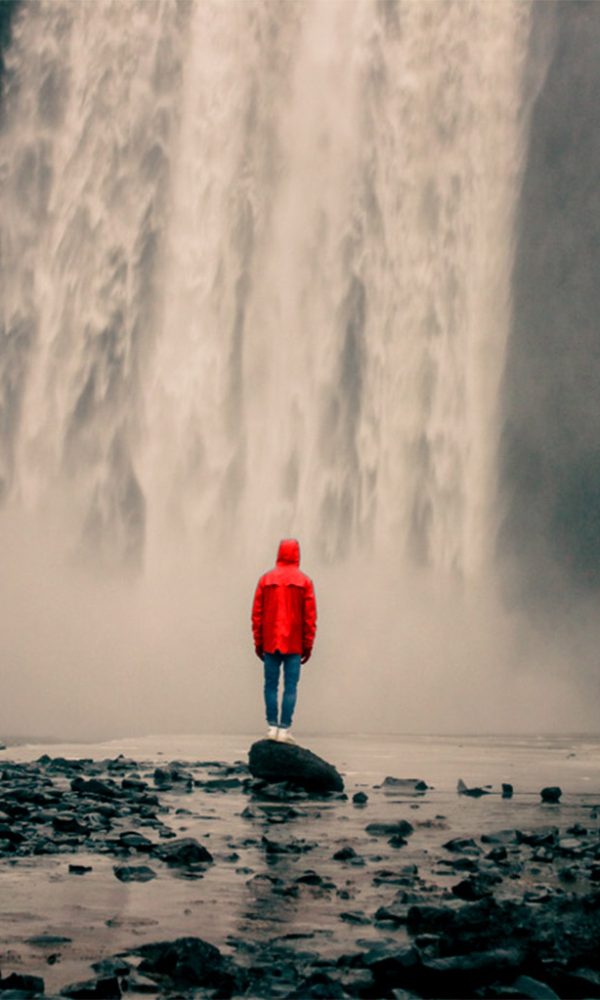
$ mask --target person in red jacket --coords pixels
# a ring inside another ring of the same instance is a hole
[[[285,538],[280,543],[275,567],[259,579],[252,606],[252,627],[256,654],[264,663],[264,695],[269,738],[293,742],[290,729],[297,697],[297,688],[301,667],[311,657],[316,629],[316,603],[313,582],[299,569],[300,551],[298,540]],[[278,709],[278,693],[281,664],[284,670],[284,687],[280,717]]]

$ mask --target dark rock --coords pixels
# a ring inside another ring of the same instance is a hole
[[[458,794],[476,798],[485,795],[490,794],[489,788],[476,787],[468,788],[463,780],[459,778],[457,784],[457,790]]]
[[[469,877],[461,881],[452,887],[452,893],[458,898],[469,901],[476,901],[492,894],[494,885],[501,881],[500,877],[484,873],[479,873],[478,875]]]
[[[473,988],[490,977],[506,976],[507,973],[518,971],[523,959],[523,954],[519,949],[505,948],[495,948],[487,951],[456,954],[440,958],[432,958],[424,957],[420,974],[424,982],[430,987],[437,985],[444,989],[444,995],[457,996],[455,990],[460,989],[459,996],[471,996]],[[448,994],[448,990],[454,991]]]
[[[249,766],[252,776],[270,782],[289,781],[311,792],[342,792],[344,787],[343,780],[336,768],[305,748],[292,744],[268,740],[260,740],[252,745],[249,755]]]
[[[409,911],[407,906],[392,904],[388,906],[382,906],[378,908],[374,915],[375,922],[389,922],[393,924],[406,924]]]
[[[66,986],[60,991],[61,995],[73,998],[73,1000],[110,1000],[121,997],[121,991],[119,982],[116,976],[109,976],[105,977],[99,977]]]
[[[302,840],[293,840],[286,843],[271,840],[265,836],[262,836],[262,843],[266,851],[267,855],[294,854],[298,854],[306,852],[313,849],[315,845]]]
[[[151,852],[154,846],[151,840],[150,840],[138,831],[124,831],[119,834],[119,842],[126,847],[135,849],[141,852]]]
[[[40,934],[27,939],[27,943],[35,947],[50,948],[54,948],[61,945],[71,943],[72,939],[65,936],[49,934]]]
[[[501,845],[499,845],[492,848],[485,856],[485,858],[495,863],[506,861],[508,857],[507,851],[505,847]]]
[[[558,803],[562,794],[562,790],[557,786],[549,786],[542,788],[540,794],[543,802],[552,803]]]
[[[187,866],[201,864],[212,863],[213,858],[209,851],[194,838],[184,838],[179,840],[175,840],[168,844],[155,847],[152,854],[172,866]]]
[[[559,1000],[559,996],[546,984],[530,977],[525,975],[520,975],[511,985],[517,992],[519,997],[526,998],[526,1000]]]
[[[148,975],[166,979],[176,987],[185,989],[199,987],[213,988],[231,991],[220,995],[230,995],[236,983],[236,977],[233,967],[221,954],[219,949],[200,938],[192,937],[184,937],[175,940],[142,945],[133,952],[143,957],[137,970]]]
[[[0,992],[9,991],[18,991],[24,994],[33,995],[44,994],[44,980],[39,977],[17,973],[11,973],[5,978],[0,978]]]
[[[341,848],[333,854],[333,859],[339,861],[347,861],[353,858],[357,857],[357,853],[354,848],[348,845]]]
[[[388,776],[384,779],[382,786],[385,791],[390,791],[399,792],[409,795],[421,795],[425,793],[429,787],[425,781],[413,778],[400,778]]]
[[[120,789],[116,786],[95,778],[86,780],[81,777],[76,777],[71,783],[72,790],[80,794],[93,797],[98,797],[102,799],[115,799],[119,797],[121,793]]]
[[[413,833],[414,829],[412,825],[407,820],[400,820],[391,823],[379,822],[369,823],[365,829],[370,836],[379,837],[406,837]]]
[[[156,878],[156,874],[149,866],[142,865],[140,866],[115,866],[113,869],[116,878],[123,882],[146,882]]]
[[[396,849],[400,848],[404,846],[408,843],[405,838],[397,834],[396,834],[388,839],[388,843],[392,848]]]
[[[502,783],[502,798],[507,799],[512,798],[514,790],[512,784],[508,783]]]
[[[339,914],[340,919],[348,923],[359,925],[371,924],[370,918],[361,910],[356,910],[354,911],[344,911]]]
[[[368,795],[364,792],[360,791],[355,793],[352,797],[352,802],[356,805],[364,805],[368,800]]]
[[[71,863],[68,867],[69,874],[80,875],[85,875],[93,870],[92,866],[88,866],[79,864],[75,864]]]
[[[81,821],[79,817],[72,813],[68,812],[64,812],[55,816],[52,821],[52,825],[57,832],[62,833],[87,834],[90,830],[90,826]]]
[[[558,828],[554,827],[537,828],[530,831],[523,831],[519,830],[515,831],[517,842],[526,844],[535,847],[545,845],[550,846],[554,846],[558,839]]]
[[[441,845],[447,850],[453,852],[457,852],[469,855],[479,855],[482,853],[482,849],[477,845],[473,839],[469,838],[454,838]]]

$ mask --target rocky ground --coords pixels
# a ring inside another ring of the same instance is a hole
[[[258,742],[251,753],[254,775],[244,761],[143,762],[120,757],[103,760],[43,756],[29,763],[0,762],[0,885],[1,889],[0,996],[4,1000],[28,996],[109,997],[136,995],[231,997],[600,997],[600,796],[570,802],[553,788],[524,804],[509,789],[468,788],[461,781],[451,817],[441,809],[439,796],[421,780],[390,775],[375,786],[320,792],[312,780],[302,787],[302,750]],[[296,784],[264,779],[264,768],[290,769],[293,756]],[[26,898],[30,911],[11,908]]]

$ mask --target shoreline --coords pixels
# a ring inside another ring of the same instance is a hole
[[[0,757],[0,813],[13,809],[8,825],[19,836],[0,854],[3,886],[12,908],[1,915],[1,975],[39,976],[49,997],[76,981],[99,978],[91,964],[127,952],[128,972],[115,977],[134,996],[151,988],[152,980],[135,988],[136,948],[186,937],[199,938],[220,950],[212,972],[238,996],[328,996],[386,996],[386,990],[404,989],[408,996],[440,996],[440,963],[453,956],[452,991],[485,977],[488,989],[498,974],[503,990],[522,975],[541,972],[529,953],[480,957],[515,939],[517,924],[527,923],[532,940],[572,923],[581,941],[588,907],[600,895],[599,783],[582,781],[578,758],[556,758],[581,791],[565,786],[559,804],[542,804],[534,765],[529,764],[536,792],[516,790],[512,799],[502,799],[497,782],[491,794],[471,798],[439,785],[415,795],[384,781],[385,777],[431,779],[407,761],[407,768],[373,778],[370,761],[362,773],[345,768],[346,794],[319,798],[282,786],[268,786],[249,777],[244,759],[172,759],[159,750],[159,758],[45,758],[8,764],[6,751]],[[576,959],[555,945],[554,965],[543,981],[556,991]],[[213,861],[205,862],[197,848],[175,862],[171,852],[187,839],[209,852]],[[183,983],[156,979],[162,996],[180,995]],[[497,927],[498,939],[477,940],[477,926]],[[216,980],[198,987],[197,995],[214,996]],[[465,967],[475,954],[484,962],[483,973]],[[367,796],[364,805],[351,801],[357,791]],[[365,748],[347,747],[348,760]],[[282,980],[271,974],[275,966],[285,969]],[[467,952],[457,952],[461,939],[470,943]],[[471,787],[474,770],[461,775]]]

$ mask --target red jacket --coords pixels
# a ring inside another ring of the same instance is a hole
[[[263,652],[298,653],[304,656],[312,651],[316,629],[316,604],[313,584],[309,577],[299,570],[300,552],[298,542],[294,539],[284,539],[280,544],[275,568],[263,575],[257,584],[252,611],[252,624],[255,648]]]

